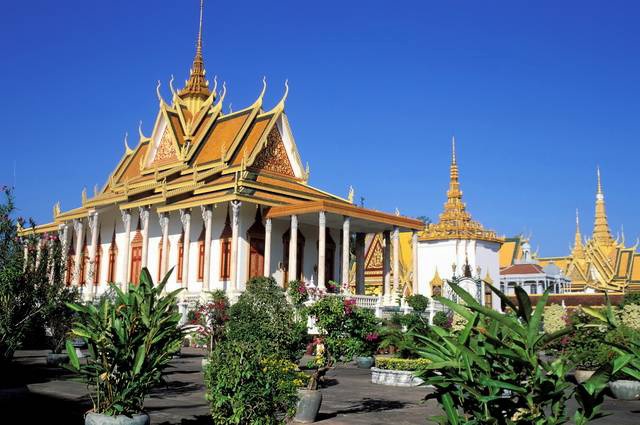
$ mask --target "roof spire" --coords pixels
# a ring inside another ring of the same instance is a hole
[[[452,136],[452,164],[456,164],[456,158],[455,141],[455,136]]]
[[[209,84],[205,77],[206,72],[204,66],[202,51],[202,31],[204,7],[204,0],[200,0],[200,8],[199,27],[196,45],[196,52],[190,72],[189,78],[186,82],[185,86],[179,93],[180,96],[192,96],[199,99],[207,99],[210,95]]]
[[[607,218],[604,198],[604,194],[602,189],[600,169],[597,166],[597,188],[595,210],[595,220],[593,234],[593,239],[598,242],[607,245],[611,245],[613,241]]]
[[[580,231],[579,218],[579,212],[576,208],[576,229],[574,245],[572,252],[572,256],[574,259],[579,258],[584,258],[584,250],[582,242],[582,239]]]

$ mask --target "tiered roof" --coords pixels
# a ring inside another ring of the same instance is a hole
[[[440,215],[440,219],[438,223],[434,223],[427,226],[420,236],[420,240],[426,241],[431,240],[447,240],[451,239],[472,240],[480,240],[501,243],[505,240],[497,236],[495,232],[490,230],[486,230],[479,222],[473,220],[470,213],[466,210],[466,206],[462,199],[462,192],[460,188],[458,167],[456,162],[455,139],[452,139],[452,159],[450,169],[450,181],[449,188],[447,192],[447,200],[444,205],[444,210]]]
[[[93,196],[88,196],[83,190],[82,207],[63,212],[58,202],[54,208],[54,223],[42,226],[49,230],[62,221],[86,216],[88,210],[115,204],[121,209],[155,205],[159,212],[236,200],[245,201],[273,207],[322,202],[334,206],[354,207],[352,201],[315,188],[308,184],[309,168],[303,166],[284,110],[289,88],[286,81],[284,95],[272,109],[264,109],[263,100],[267,86],[265,78],[259,97],[249,106],[233,113],[223,114],[223,104],[227,91],[225,83],[218,94],[216,78],[211,89],[206,77],[202,48],[202,6],[201,2],[200,26],[196,43],[196,51],[188,79],[182,89],[175,90],[172,77],[169,84],[173,98],[169,104],[161,96],[158,83],[159,110],[151,135],[146,137],[140,128],[138,144],[130,149],[126,137],[124,154],[101,190],[94,190]],[[379,213],[363,208],[361,212]],[[411,220],[412,227],[416,227],[416,220]]]

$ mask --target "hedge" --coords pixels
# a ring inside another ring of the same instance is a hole
[[[393,370],[414,371],[426,368],[426,366],[431,362],[427,359],[406,359],[391,357],[375,357],[375,366],[380,369],[389,370]]]

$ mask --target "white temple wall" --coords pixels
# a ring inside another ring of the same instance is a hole
[[[270,275],[275,279],[278,284],[282,285],[284,277],[283,271],[281,267],[284,256],[283,234],[290,228],[290,223],[285,220],[273,220],[272,223],[271,257],[270,264]]]

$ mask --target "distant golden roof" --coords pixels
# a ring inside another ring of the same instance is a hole
[[[462,192],[460,188],[458,166],[457,167],[455,148],[455,138],[452,141],[452,160],[450,168],[450,181],[449,188],[447,192],[447,200],[444,206],[444,211],[440,215],[440,221],[427,226],[420,236],[420,240],[424,241],[431,240],[446,240],[451,239],[474,240],[480,240],[501,243],[505,240],[497,236],[495,232],[490,230],[486,230],[480,223],[472,219],[470,213],[466,210],[466,206],[462,200]]]

